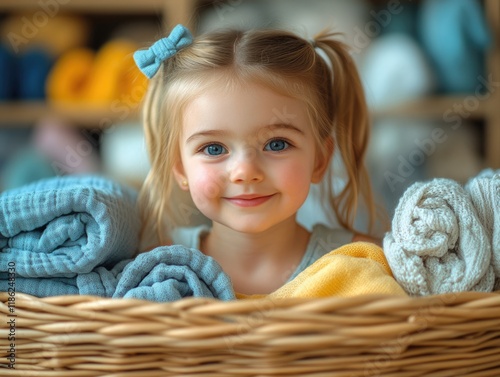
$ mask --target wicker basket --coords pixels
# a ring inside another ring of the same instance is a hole
[[[274,300],[266,299],[225,302],[209,299],[188,298],[172,303],[155,303],[137,300],[111,299],[83,296],[64,296],[41,299],[17,293],[14,300],[6,293],[1,293],[1,364],[7,369],[0,369],[0,376],[108,377],[129,376],[151,377],[156,376],[343,376],[395,376],[399,377],[426,376],[500,376],[500,294],[467,292],[419,298],[410,298],[372,295],[349,298],[297,299]],[[15,340],[8,340],[14,334]]]

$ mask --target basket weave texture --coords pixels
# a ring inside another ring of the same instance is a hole
[[[0,293],[1,336],[0,345],[1,366],[7,366],[9,353],[9,320],[15,319],[15,368],[0,369],[0,376],[108,377],[197,376],[329,376],[347,377],[368,376],[401,377],[424,376],[500,376],[500,294],[494,293],[466,292],[418,298],[372,295],[345,298],[219,301],[211,299],[187,298],[171,303],[158,303],[136,300],[112,299],[84,296],[62,296],[41,299],[22,294],[15,295],[15,318],[9,310],[7,293]]]

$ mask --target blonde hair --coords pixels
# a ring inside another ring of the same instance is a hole
[[[375,207],[370,182],[364,162],[370,131],[369,118],[362,85],[355,65],[343,43],[336,39],[336,33],[323,32],[316,36],[312,43],[290,32],[277,30],[254,30],[248,31],[224,30],[201,35],[191,44],[166,61],[150,83],[143,106],[143,121],[151,168],[141,190],[139,200],[143,216],[143,228],[142,237],[155,237],[160,245],[168,242],[168,228],[179,224],[180,206],[172,197],[175,188],[172,170],[175,163],[180,158],[179,139],[181,132],[183,110],[193,98],[211,85],[222,82],[227,85],[251,81],[259,83],[274,91],[304,101],[307,106],[318,151],[326,155],[325,142],[329,136],[333,136],[343,161],[347,178],[345,186],[339,194],[333,196],[332,177],[322,180],[328,184],[323,191],[342,226],[354,232],[354,221],[360,198],[366,206],[371,228],[375,219]],[[320,56],[316,49],[323,51],[327,59]]]

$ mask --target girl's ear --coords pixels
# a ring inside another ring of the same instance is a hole
[[[173,172],[175,179],[182,190],[187,191],[189,190],[189,187],[187,179],[181,159],[178,159],[173,166]]]
[[[324,154],[318,153],[315,162],[313,173],[311,180],[312,183],[319,183],[322,179],[328,167],[333,155],[334,149],[334,142],[332,137],[328,136],[325,140],[325,148],[326,150]]]

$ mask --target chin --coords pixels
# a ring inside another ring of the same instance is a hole
[[[235,231],[241,232],[242,233],[255,234],[260,233],[270,228],[268,226],[264,226],[261,224],[242,225],[236,224],[230,224],[232,225],[227,225],[227,226]]]
[[[283,220],[279,221],[271,221],[273,222],[262,220],[253,220],[245,221],[236,221],[225,223],[225,227],[226,226],[235,231],[242,232],[240,233],[256,234],[264,232],[271,230],[275,227],[283,222]]]
[[[266,222],[256,220],[242,221],[240,219],[235,221],[224,221],[218,222],[226,227],[238,232],[245,233],[254,234],[262,232],[267,230],[274,225]]]

